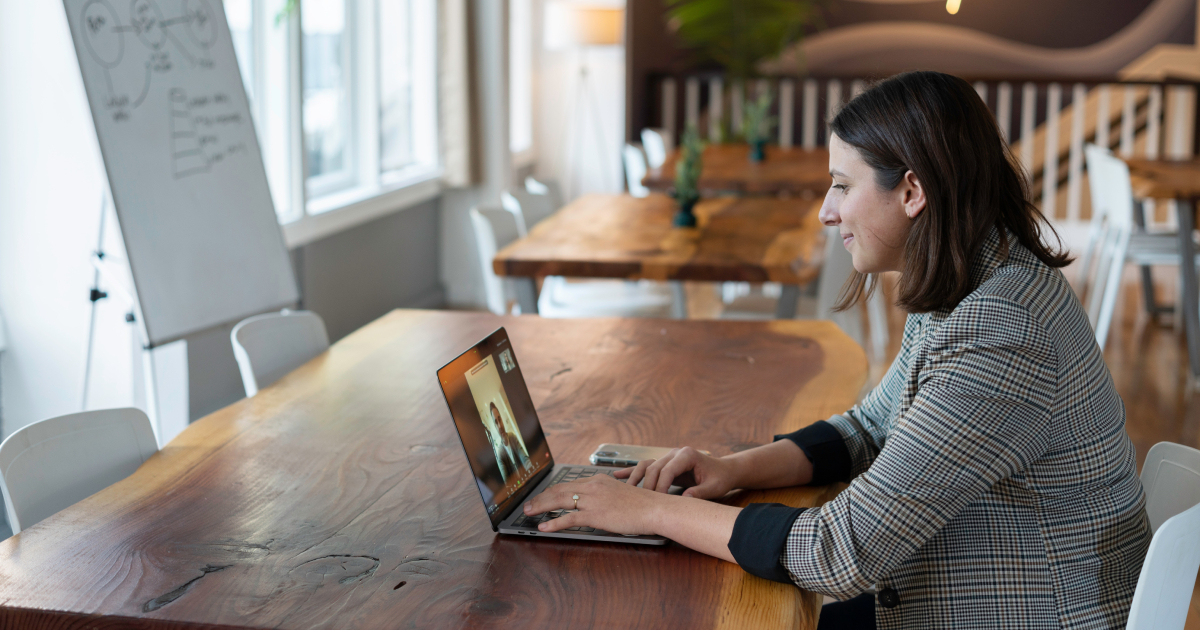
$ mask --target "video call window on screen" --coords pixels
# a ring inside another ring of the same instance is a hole
[[[491,446],[503,480],[507,487],[514,482],[518,484],[530,478],[538,467],[530,458],[514,417],[511,406],[493,357],[490,355],[467,372],[466,379],[488,440]],[[501,353],[501,366],[507,366],[506,373],[513,368],[510,349]]]
[[[480,493],[489,513],[496,513],[504,503],[536,477],[552,459],[513,351],[502,329],[486,339],[438,372]]]

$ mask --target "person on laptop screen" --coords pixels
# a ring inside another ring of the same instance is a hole
[[[1059,269],[1070,262],[1045,218],[1030,200],[1027,181],[988,109],[969,82],[936,72],[912,72],[889,78],[849,101],[830,123],[829,156],[832,183],[818,217],[828,226],[837,226],[857,272],[843,290],[839,307],[850,308],[875,288],[867,275],[899,271],[897,304],[908,312],[901,350],[881,383],[853,408],[759,447],[718,459],[686,447],[620,472],[627,484],[603,475],[550,487],[523,507],[527,516],[568,508],[576,511],[538,525],[544,532],[584,526],[625,534],[657,534],[707,554],[738,563],[752,574],[837,598],[822,609],[819,628],[1124,628],[1151,536],[1132,443],[1124,428],[1125,412],[1083,308]],[[806,509],[754,503],[744,509],[710,501],[738,488],[766,488],[847,481],[850,486],[822,507]],[[681,498],[662,494],[672,483],[689,487]]]

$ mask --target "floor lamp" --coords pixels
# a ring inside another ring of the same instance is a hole
[[[568,141],[566,155],[569,172],[567,180],[567,199],[577,196],[581,187],[580,170],[576,163],[580,157],[582,127],[590,114],[597,144],[596,149],[600,156],[599,164],[607,165],[609,156],[604,154],[605,135],[600,118],[601,113],[594,90],[589,78],[587,55],[589,48],[620,45],[622,37],[624,10],[619,8],[587,6],[561,1],[551,1],[546,4],[544,26],[544,47],[548,50],[577,50],[579,60],[577,85],[565,121]],[[605,175],[610,174],[608,166],[603,166]]]

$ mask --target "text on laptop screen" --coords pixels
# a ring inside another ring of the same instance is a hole
[[[495,522],[506,502],[551,462],[551,456],[524,380],[505,331],[501,329],[441,369],[438,374],[477,485],[489,514]]]

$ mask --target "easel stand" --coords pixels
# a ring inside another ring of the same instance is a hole
[[[112,265],[104,250],[104,244],[110,196],[106,192],[102,197],[97,245],[91,259],[94,271],[92,287],[89,292],[91,307],[82,392],[81,411],[87,411],[90,391],[96,332],[98,302],[109,297],[109,293],[100,289],[102,280],[124,298],[130,306],[124,320],[135,327],[132,335],[133,397],[135,406],[145,411],[150,420],[160,447],[163,443],[154,354],[140,312],[139,303],[132,289],[126,286]]]

